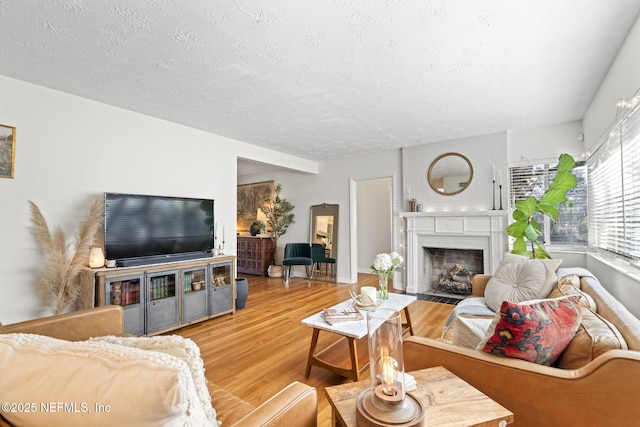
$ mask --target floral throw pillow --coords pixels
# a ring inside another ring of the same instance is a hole
[[[552,365],[562,353],[576,333],[579,327],[581,319],[581,310],[578,296],[561,297],[561,298],[530,301],[521,303],[503,302],[483,341],[479,345],[477,349],[494,354],[521,359],[543,365]]]

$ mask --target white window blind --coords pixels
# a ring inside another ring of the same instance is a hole
[[[587,208],[587,172],[585,162],[578,162],[572,171],[577,176],[577,186],[566,194],[572,205],[564,204],[560,205],[558,222],[554,222],[542,214],[536,214],[534,218],[541,225],[544,243],[554,245],[586,246],[588,239]],[[539,199],[545,192],[555,176],[557,162],[514,167],[509,169],[510,177],[510,208],[514,210],[515,202],[533,196]]]
[[[588,160],[588,173],[590,182],[589,195],[590,204],[589,211],[590,246],[635,259],[640,259],[640,103],[622,117]]]

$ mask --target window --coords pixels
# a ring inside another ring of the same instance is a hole
[[[587,206],[587,169],[584,162],[578,162],[572,171],[577,176],[577,187],[567,192],[567,197],[573,206],[565,203],[560,205],[558,221],[554,223],[550,218],[538,213],[535,218],[542,228],[544,244],[549,245],[586,246],[588,239]],[[539,198],[543,195],[554,178],[558,162],[515,167],[509,168],[510,180],[510,208],[514,209],[515,202],[532,196]]]
[[[587,162],[590,183],[589,194],[590,205],[589,246],[614,253],[636,260],[640,259],[640,175],[638,169],[640,165],[640,105],[635,105],[618,120],[610,133],[606,136]]]

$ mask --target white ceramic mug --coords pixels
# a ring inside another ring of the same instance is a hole
[[[377,299],[377,289],[374,287],[368,286],[364,286],[360,289],[361,293],[361,299],[363,304],[375,304]]]

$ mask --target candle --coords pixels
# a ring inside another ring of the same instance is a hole
[[[222,240],[224,244],[225,238],[225,228],[223,223],[222,232]]]
[[[502,185],[502,173],[500,172],[502,172],[500,169],[499,174],[499,185]]]
[[[382,373],[378,378],[380,382],[374,389],[374,395],[379,399],[388,404],[397,404],[401,402],[404,396],[402,386],[396,379],[397,375],[396,369],[398,365],[396,360],[389,355],[389,349],[384,345],[380,347],[380,362],[382,369]]]
[[[382,384],[383,382],[383,391],[388,395],[395,395],[395,384],[394,365],[394,361],[391,357],[387,356],[382,359],[383,371],[382,377],[383,377]]]
[[[492,165],[493,174],[492,175],[494,183],[496,179],[495,165]]]
[[[380,355],[382,367],[382,391],[384,395],[389,396],[394,396],[396,393],[394,369],[396,364],[394,359],[389,355],[389,350],[387,346],[383,345],[380,348]]]

